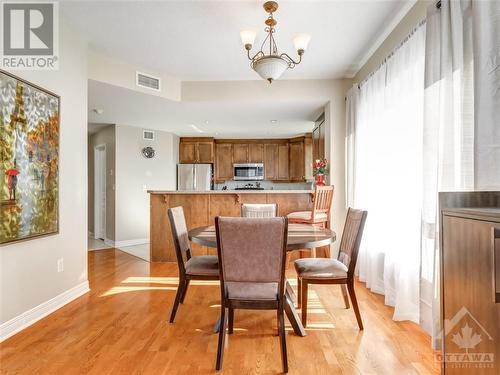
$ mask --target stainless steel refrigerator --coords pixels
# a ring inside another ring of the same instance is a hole
[[[212,164],[177,164],[177,190],[182,191],[206,191],[211,190],[212,186]]]

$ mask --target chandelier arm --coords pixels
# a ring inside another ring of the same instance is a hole
[[[258,58],[259,58],[265,54],[261,51],[258,51],[254,56],[250,56],[250,52],[251,51],[247,50],[247,55],[249,60],[253,61]]]
[[[282,58],[286,60],[289,64],[290,65],[294,65],[290,67],[293,68],[293,66],[300,64],[300,63],[302,59],[302,55],[299,55],[299,59],[300,60],[296,61],[289,56],[288,54],[284,53],[283,53],[279,56]]]

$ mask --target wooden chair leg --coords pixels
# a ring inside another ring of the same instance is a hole
[[[220,326],[218,342],[218,346],[216,362],[216,370],[218,371],[222,369],[223,358],[224,350],[225,339],[227,326],[228,310],[228,308],[222,307],[221,310],[221,319],[220,317],[221,322]]]
[[[176,315],[177,310],[183,294],[184,292],[185,284],[186,286],[185,280],[181,279],[178,286],[175,299],[172,308],[169,320],[170,323],[173,323]]]
[[[346,309],[349,309],[350,306],[349,301],[348,293],[347,288],[345,284],[340,284],[341,290],[343,297]]]
[[[300,308],[301,308],[301,304],[302,290],[302,282],[300,277],[297,277],[297,307]]]
[[[282,361],[283,371],[285,373],[289,372],[288,371],[287,349],[286,344],[286,335],[284,319],[284,312],[283,307],[282,307],[278,309],[278,326],[280,341],[280,345]]]
[[[302,324],[304,328],[307,326],[307,312],[308,292],[308,285],[307,280],[302,279],[301,284],[301,295],[302,293],[301,300],[301,316]]]
[[[285,265],[285,269],[289,269],[290,262],[291,258],[291,256],[290,252],[287,252],[286,256]]]
[[[185,282],[185,286],[183,290],[182,297],[181,295],[180,303],[183,304],[184,302],[185,296],[186,296],[189,285],[190,280],[188,278]]]
[[[354,285],[353,281],[349,282],[348,282],[347,286],[352,304],[356,317],[358,324],[360,330],[363,330],[363,325],[358,305],[354,289]]]
[[[228,332],[229,334],[233,334],[234,318],[234,310],[233,308],[229,308],[228,321]]]
[[[311,258],[316,258],[317,256],[316,248],[311,248]]]

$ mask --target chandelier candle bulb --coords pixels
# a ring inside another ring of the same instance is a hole
[[[253,44],[254,44],[256,35],[256,31],[252,30],[242,30],[240,33],[241,39],[243,44],[247,50],[251,49]]]
[[[293,41],[295,48],[297,51],[299,55],[303,54],[304,52],[307,48],[311,38],[311,36],[307,34],[298,34],[294,37]]]

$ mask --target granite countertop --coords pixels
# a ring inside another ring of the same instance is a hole
[[[313,193],[313,190],[222,190],[200,191],[180,191],[168,190],[164,191],[160,190],[148,190],[147,192],[150,194],[304,194]]]

